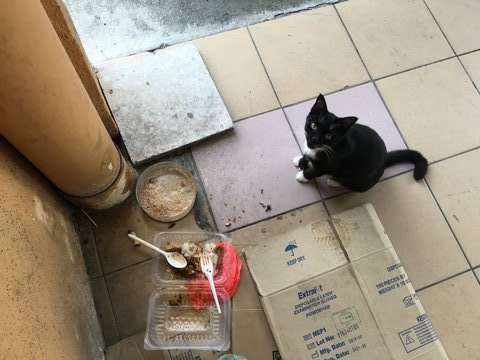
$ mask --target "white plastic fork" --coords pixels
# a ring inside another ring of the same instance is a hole
[[[212,292],[217,309],[219,313],[221,313],[221,309],[219,303],[217,293],[214,285],[213,274],[214,268],[213,270],[213,265],[211,257],[203,253],[200,256],[200,260],[201,268],[203,273],[207,278]]]

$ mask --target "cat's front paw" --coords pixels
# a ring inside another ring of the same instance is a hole
[[[302,156],[297,156],[293,158],[293,162],[294,166],[298,168],[301,160],[304,157]]]
[[[309,161],[307,157],[305,156],[304,156],[300,159],[298,167],[300,170],[304,170],[308,168],[309,166]]]
[[[305,172],[302,171],[298,172],[296,176],[296,180],[299,182],[304,183],[308,182],[310,180],[308,180],[304,177],[304,173]]]

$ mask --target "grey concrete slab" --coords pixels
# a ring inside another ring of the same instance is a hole
[[[254,1],[226,0],[187,1],[177,0],[64,0],[73,20],[87,54],[93,64],[104,61],[158,48],[167,45],[171,45],[216,33],[268,20],[281,15],[314,7],[321,4],[337,2],[337,0],[258,0]]]
[[[151,52],[143,53],[102,63],[97,66],[99,79],[132,161],[136,165],[211,136],[233,128],[233,122],[195,46],[189,44]]]

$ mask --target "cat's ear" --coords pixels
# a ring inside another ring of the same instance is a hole
[[[319,95],[316,100],[316,101],[311,110],[312,113],[323,113],[328,112],[327,105],[324,96],[321,94],[319,94]]]
[[[340,128],[345,132],[349,130],[351,126],[355,124],[358,119],[359,118],[355,117],[351,116],[352,117],[346,117],[337,119],[336,122],[336,126],[334,127],[338,127]]]

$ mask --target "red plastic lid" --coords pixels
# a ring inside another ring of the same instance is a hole
[[[221,248],[222,254],[221,254],[218,266],[219,270],[214,278],[214,283],[217,290],[221,289],[226,294],[229,299],[232,298],[236,291],[240,278],[240,274],[242,266],[242,262],[237,253],[235,247],[230,243],[222,242],[217,245]],[[212,303],[213,299],[213,295],[211,293],[209,284],[207,279],[203,278],[195,281],[188,285],[188,289],[191,302],[195,309],[199,309],[203,308]]]

